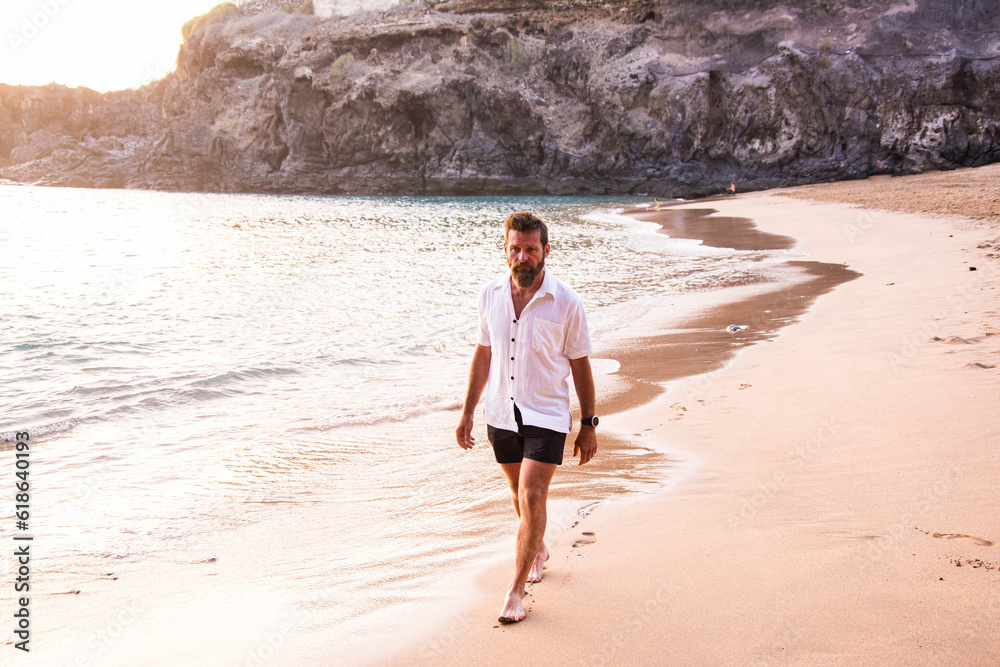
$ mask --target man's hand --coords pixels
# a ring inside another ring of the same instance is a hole
[[[589,358],[585,356],[577,359],[570,359],[571,370],[576,391],[579,401],[581,414],[584,418],[595,415],[595,390],[592,371]],[[587,463],[597,451],[596,427],[581,425],[581,429],[575,441],[573,456],[580,456],[579,466]]]
[[[487,384],[492,355],[490,346],[477,345],[473,357],[470,369],[467,394],[464,402],[461,420],[456,431],[456,438],[458,445],[467,450],[472,448],[475,442],[472,435],[474,411]]]
[[[456,431],[456,439],[460,447],[467,450],[472,448],[475,443],[472,433],[473,423],[473,416],[464,414]]]
[[[580,456],[579,466],[588,462],[596,454],[597,446],[596,429],[591,426],[582,425],[579,433],[575,441],[573,456]]]

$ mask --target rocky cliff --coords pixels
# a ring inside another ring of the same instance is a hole
[[[402,4],[387,11],[326,18],[287,11],[253,11],[226,3],[185,25],[175,73],[142,88],[101,95],[86,89],[0,86],[0,179],[53,185],[251,192],[465,194],[532,193],[565,194],[645,193],[663,196],[693,196],[719,192],[734,182],[740,190],[986,164],[1000,160],[1000,8],[991,0],[803,0],[799,2],[739,1],[452,0]]]

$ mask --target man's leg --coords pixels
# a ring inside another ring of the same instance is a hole
[[[500,464],[501,468],[506,476],[512,496],[513,506],[519,519],[521,516],[518,498],[518,487],[522,462],[504,463]]]
[[[521,471],[521,462],[514,463],[500,464],[503,471],[507,479],[511,491],[514,508],[519,520],[521,517],[521,513],[519,505],[519,482]],[[541,546],[536,555],[528,575],[527,582],[536,583],[542,581],[544,563],[549,559],[549,553],[543,540]]]
[[[514,577],[508,589],[504,605],[498,620],[502,623],[510,623],[522,620],[525,615],[522,602],[525,592],[525,586],[531,569],[542,547],[547,517],[546,509],[548,489],[556,467],[555,463],[545,463],[525,458],[521,463],[516,508],[519,512],[520,522],[517,537],[515,571]]]

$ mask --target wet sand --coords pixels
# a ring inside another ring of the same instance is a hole
[[[610,416],[602,422],[602,438],[608,434],[686,462],[686,475],[677,475],[656,494],[599,507],[549,539],[552,553],[543,581],[530,587],[525,622],[500,628],[494,620],[512,567],[506,560],[481,575],[479,600],[441,618],[438,632],[400,650],[399,664],[507,664],[514,655],[561,664],[996,664],[1000,659],[1000,522],[996,509],[996,489],[1000,487],[1000,263],[1000,225],[989,194],[970,199],[969,217],[939,214],[933,206],[906,213],[888,210],[934,200],[933,191],[974,190],[969,183],[996,182],[997,167],[978,170],[831,185],[820,194],[876,206],[802,200],[827,186],[738,196],[709,203],[719,217],[750,218],[765,232],[798,239],[795,251],[805,253],[819,285],[801,286],[812,305],[780,315],[794,322],[753,346],[735,346],[719,337],[702,374],[685,378],[682,332],[656,336],[619,353],[623,372],[661,392],[652,402]],[[708,312],[694,331],[716,331],[739,315]],[[746,316],[769,310],[766,293],[759,304],[741,304]],[[711,219],[693,212],[684,224],[706,224]],[[680,209],[705,209],[696,202]]]
[[[656,335],[629,339],[626,345],[600,351],[598,356],[606,356],[621,362],[620,377],[627,380],[628,390],[601,397],[604,412],[616,413],[645,404],[663,391],[667,382],[720,369],[741,349],[749,345],[774,338],[781,329],[798,320],[819,297],[845,282],[858,278],[860,274],[841,264],[794,260],[786,263],[800,270],[802,277],[792,285],[760,285],[760,293],[710,308],[686,320],[674,330]],[[664,232],[673,238],[696,239],[706,246],[732,248],[738,250],[784,250],[794,248],[794,237],[763,231],[751,218],[720,215],[710,202],[702,202],[700,206],[668,206],[660,210],[636,209],[624,212],[637,219],[660,224]],[[729,325],[741,327],[738,331],[728,331]]]

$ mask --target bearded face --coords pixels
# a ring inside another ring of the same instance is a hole
[[[512,277],[516,285],[521,288],[528,288],[532,286],[536,278],[544,270],[544,258],[536,264],[529,261],[524,261],[511,266],[511,271]]]
[[[518,232],[512,229],[508,234],[507,242],[505,246],[508,266],[511,270],[512,279],[519,288],[526,289],[532,287],[537,277],[544,271],[544,261],[548,248],[541,245],[540,232],[536,231],[528,233]]]

